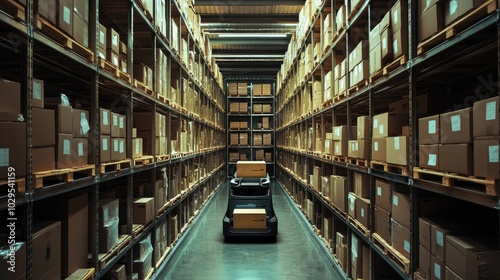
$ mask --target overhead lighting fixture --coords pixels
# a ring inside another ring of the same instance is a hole
[[[264,34],[263,32],[262,34],[258,33],[223,33],[218,35],[218,37],[223,38],[271,38],[283,38],[287,37],[287,34],[275,33],[269,34],[271,33]]]

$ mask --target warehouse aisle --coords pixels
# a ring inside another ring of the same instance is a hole
[[[178,249],[170,262],[165,267],[157,279],[177,279],[181,280],[208,279],[220,280],[229,279],[288,279],[341,279],[333,268],[328,258],[310,234],[308,229],[296,212],[290,206],[285,195],[278,186],[273,186],[275,211],[279,221],[277,243],[271,243],[260,240],[247,240],[240,242],[224,243],[224,238],[222,234],[222,219],[227,206],[228,187],[224,187],[218,193],[192,229],[190,234]]]

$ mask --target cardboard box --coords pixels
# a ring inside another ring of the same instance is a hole
[[[370,72],[368,73],[373,74],[378,71],[382,68],[382,48],[381,44],[377,44],[371,51],[370,49],[369,60],[370,65],[369,68]]]
[[[110,125],[111,133],[111,137],[120,137],[120,130],[119,121],[120,115],[116,113],[111,112],[110,118],[111,122]],[[160,134],[159,136],[161,136]]]
[[[272,145],[272,134],[270,133],[263,133],[263,145],[268,146]]]
[[[348,143],[348,152],[347,156],[351,158],[358,158],[358,153],[359,147],[358,140],[349,140]]]
[[[444,17],[443,19],[444,13],[443,2],[439,2],[431,6],[425,10],[422,14],[418,16],[418,39],[420,43],[443,29]]]
[[[141,138],[135,138],[132,140],[132,144],[133,158],[138,158],[143,156],[143,139]]]
[[[375,181],[375,203],[377,207],[386,211],[387,212],[391,212],[391,196],[392,198],[391,189],[391,185],[388,183],[384,181],[378,179],[376,180]]]
[[[262,134],[258,133],[254,133],[253,146],[261,146],[262,144]]]
[[[87,48],[89,47],[89,27],[88,23],[77,14],[73,12],[73,23],[72,28],[73,37],[78,43]],[[75,1],[74,0],[75,4],[83,2],[87,2],[85,1]]]
[[[348,203],[348,215],[353,218],[356,219],[356,202],[357,198],[355,194],[353,192],[349,192],[347,199]]]
[[[431,225],[431,253],[436,256],[440,259],[445,263],[447,263],[446,254],[446,241],[448,235],[463,234],[473,231],[473,229],[467,228],[466,225],[459,224],[459,222],[455,220],[451,220],[444,218],[436,219],[434,224]]]
[[[100,163],[104,163],[112,161],[111,160],[111,153],[112,145],[110,136],[105,135],[101,135],[100,138]]]
[[[99,22],[98,30],[99,34],[98,39],[98,48],[105,50],[106,50],[107,46],[107,32],[108,32],[106,27],[100,23]]]
[[[498,171],[500,167],[499,158],[500,137],[496,136],[490,137],[482,137],[474,139],[474,175],[479,177],[496,179],[500,179],[500,174]]]
[[[109,49],[116,54],[119,54],[120,50],[120,37],[118,33],[115,29],[111,28],[108,28],[107,33],[107,37],[106,39],[107,43],[107,47],[105,48]]]
[[[431,226],[435,223],[433,222],[427,218],[423,217],[420,217],[422,218],[419,218],[419,243],[421,247],[425,248],[430,251],[431,249]]]
[[[392,210],[391,208],[392,215],[392,219],[406,228],[410,228],[410,199],[408,195],[404,193],[396,192],[398,191],[393,191],[392,196]]]
[[[110,138],[111,147],[110,154],[110,161],[117,161],[121,160],[120,153],[120,142],[121,138]]]
[[[73,162],[74,154],[73,156],[74,151],[72,149],[72,141],[73,137],[72,134],[63,134],[59,133],[57,137],[57,143],[56,164],[56,168],[60,169],[69,168],[73,167]]]
[[[405,257],[410,260],[411,244],[411,237],[410,230],[393,219],[391,222],[391,243],[394,248]]]
[[[248,138],[248,133],[240,133],[239,136],[239,145],[241,146],[245,146],[249,145]]]
[[[470,9],[485,1],[477,0],[446,0],[444,4],[445,8],[444,16],[444,20],[445,26],[449,25],[453,22],[467,13]]]
[[[429,250],[421,245],[419,247],[419,265],[417,270],[424,279],[431,279],[431,255]]]
[[[446,254],[447,258],[445,262],[448,267],[459,277],[463,279],[470,279],[474,280],[483,279],[497,279],[500,274],[500,268],[497,263],[500,259],[500,251],[497,244],[493,246],[488,246],[485,241],[478,238],[466,236],[454,236],[448,235],[446,238]]]
[[[393,47],[392,40],[393,36],[390,27],[387,28],[381,32],[381,57],[382,61],[391,61],[393,56]],[[386,14],[389,15],[389,14],[390,13]]]
[[[473,106],[473,137],[488,136],[496,136],[500,135],[500,126],[499,122],[500,116],[500,96],[491,98],[475,102]]]
[[[263,113],[263,105],[261,104],[254,104],[253,107],[253,113],[258,114]]]
[[[375,206],[374,219],[374,232],[376,233],[384,240],[388,243],[390,243],[390,231],[391,227],[390,218],[390,213],[387,211],[377,206]]]
[[[418,138],[420,145],[425,144],[440,144],[440,115],[435,115],[429,117],[421,118],[419,119]]]
[[[78,1],[74,1],[74,13],[76,14],[83,19],[84,22],[87,23],[89,22],[89,0],[80,0]]]
[[[472,153],[471,144],[446,144],[444,145],[439,145],[439,167],[440,171],[462,174],[463,175],[472,175],[473,160]]]
[[[61,279],[61,221],[54,222],[44,221],[33,224],[33,260],[33,279]]]
[[[263,208],[255,208],[251,209],[235,208],[233,212],[233,228],[238,229],[266,229],[266,210]]]
[[[360,140],[365,140],[370,138],[369,132],[370,126],[370,117],[368,116],[359,116],[357,119],[357,127],[356,125],[357,131],[357,139]]]
[[[387,163],[390,163],[398,165],[408,165],[408,137],[401,136],[399,137],[388,137],[386,141],[386,150],[387,148],[386,159]]]
[[[16,177],[22,177],[26,175],[26,123],[22,122],[0,122],[0,131],[8,132],[10,137],[0,137],[0,179],[4,179],[8,177],[8,174],[13,172],[8,167],[14,167]]]
[[[230,124],[229,129],[238,129],[240,128],[239,124],[240,126],[240,122],[235,122],[231,121]]]
[[[33,114],[33,120],[32,124],[33,136],[32,135],[33,146],[37,147],[44,146],[51,146],[55,145],[55,114],[54,110],[47,109],[33,108],[32,112]]]
[[[143,198],[139,198],[134,201],[133,208],[133,223],[136,224],[141,224],[146,225],[154,219],[155,215],[155,209],[154,198],[150,197],[149,198],[145,197]]]
[[[118,121],[119,133],[119,137],[124,138],[126,138],[127,137],[126,132],[127,125],[126,120],[126,116],[122,115],[119,115]]]
[[[463,109],[447,113],[441,114],[440,119],[440,144],[452,144],[471,143],[472,139],[472,108]]]
[[[69,106],[61,105],[57,105],[56,113],[57,123],[57,133],[73,134],[73,109]]]
[[[387,154],[387,138],[373,138],[372,141],[372,160],[383,162],[386,162]]]
[[[383,114],[376,115],[373,117],[372,136],[374,138],[384,138],[384,137],[400,135],[404,125],[408,125],[408,115],[396,114],[383,113]]]
[[[55,151],[55,150],[54,146],[49,146],[47,147],[33,147],[32,150],[32,154],[33,172],[38,172],[52,170],[56,168]],[[18,176],[17,174],[16,172],[16,176]]]
[[[369,198],[370,196],[370,176],[367,174],[362,173],[358,172],[354,172],[353,175],[353,183],[354,193],[358,196],[364,198]]]
[[[347,156],[348,154],[348,143],[347,143],[344,141],[333,141],[334,149],[334,155],[339,156]]]
[[[394,59],[398,58],[404,54],[408,54],[408,37],[407,32],[405,28],[402,28],[402,29],[394,33],[393,34],[392,43],[393,41],[392,47]]]
[[[72,37],[73,35],[73,0],[59,0],[58,7],[59,5],[58,23],[58,27]]]
[[[265,178],[266,176],[266,165],[265,161],[238,161],[237,164],[237,176],[240,178]]]
[[[360,278],[364,279],[363,276],[363,247],[364,247],[357,237],[356,237],[354,233],[352,233],[351,238],[351,276],[354,278]]]
[[[106,109],[100,108],[100,134],[106,135],[110,135],[111,133],[111,113],[110,111]]]
[[[437,280],[446,279],[444,278],[445,274],[445,269],[444,262],[436,256],[432,254],[431,255],[431,259],[430,268],[431,272],[430,279],[433,280]]]
[[[73,109],[73,137],[78,138],[87,138],[89,134],[90,129],[89,120],[89,112],[86,110],[77,109]]]
[[[370,200],[368,199],[358,197],[357,196],[355,205],[356,213],[356,220],[362,224],[366,229],[370,229]]]
[[[248,103],[246,102],[240,102],[239,105],[239,113],[246,113],[244,114],[248,113]]]
[[[445,264],[445,279],[452,280],[462,280],[464,279],[460,277],[447,266]]]
[[[108,253],[114,246],[118,240],[119,230],[119,224],[117,219],[116,221],[105,225],[99,228],[99,253]]]
[[[33,78],[33,84],[32,103],[32,107],[44,108],[44,81],[39,79]],[[19,110],[18,112],[13,112],[18,114],[20,113],[20,99],[17,100],[18,104],[11,104],[14,105],[8,109],[11,110],[15,110],[17,107]],[[7,104],[0,105],[0,111],[4,111],[4,106],[8,105],[10,98],[3,99],[3,96],[2,98]],[[0,79],[0,92],[5,93],[3,87],[5,81]],[[12,99],[10,101],[12,102],[15,97],[15,93],[10,90],[7,92]],[[18,95],[20,95],[20,86],[19,88]]]
[[[347,212],[346,202],[347,186],[347,178],[342,176],[335,175],[331,175],[330,178],[330,198],[334,205],[340,210],[345,213]]]
[[[356,65],[357,65],[363,61],[368,59],[369,45],[369,44],[368,40],[364,40],[360,41],[349,55],[349,71],[352,71]]]
[[[441,145],[435,144],[433,145],[419,145],[419,167],[431,169],[436,170],[440,170],[439,162],[440,164],[439,147]]]
[[[56,0],[47,0],[45,1],[38,1],[36,2],[37,6],[37,10],[39,15],[46,19],[50,22],[55,25],[57,25],[57,15],[58,11],[57,6],[58,4]]]
[[[0,245],[0,253],[7,258],[7,256],[11,251],[11,246],[14,250],[16,260],[15,265],[15,271],[8,270],[11,266],[8,260],[4,258],[0,265],[0,277],[3,279],[22,280],[26,279],[26,242],[17,242],[11,245],[7,244],[8,240],[5,244]]]
[[[89,152],[88,143],[88,139],[84,138],[73,138],[72,141],[72,162],[74,167],[82,166],[88,164],[88,158]]]
[[[239,141],[239,134],[237,133],[230,133],[230,145],[238,145]]]

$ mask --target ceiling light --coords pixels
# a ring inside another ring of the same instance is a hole
[[[251,33],[224,33],[217,35],[221,38],[241,38],[245,37],[260,38],[282,38],[287,37],[287,34],[276,33],[274,34],[269,34]]]

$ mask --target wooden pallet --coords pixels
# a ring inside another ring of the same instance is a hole
[[[135,87],[142,91],[148,95],[152,97],[154,97],[153,90],[147,86],[143,83],[141,82],[136,79],[134,79],[134,87]]]
[[[315,151],[311,153],[313,154],[312,155],[317,157],[321,157],[321,152]]]
[[[323,158],[328,160],[332,160],[332,156],[329,154],[323,153]]]
[[[107,253],[98,254],[99,266],[101,270],[106,267],[109,262],[115,257],[121,253],[131,242],[133,238],[129,235],[120,235],[117,242],[113,248]]]
[[[496,11],[497,7],[497,0],[489,0],[477,7],[472,10],[466,15],[452,23],[441,31],[429,38],[425,40],[417,45],[417,56],[425,52],[435,46],[443,42],[448,39],[453,37],[473,24],[480,19],[485,17],[490,14]]]
[[[170,100],[166,97],[159,94],[157,94],[157,99],[163,103],[167,105],[170,105]]]
[[[403,54],[402,56],[396,59],[392,62],[386,65],[383,69],[383,75],[386,75],[399,67],[404,65],[407,61],[407,59],[406,54]]]
[[[11,16],[16,20],[23,22],[27,21],[26,20],[26,16],[25,7],[21,4],[16,1],[12,0],[5,0],[0,2],[0,10],[4,11]]]
[[[362,5],[365,2],[363,1],[358,1],[357,5],[355,7],[351,7],[351,11],[348,17],[348,20],[352,19],[360,9]]]
[[[369,167],[369,160],[364,159],[348,158],[347,157],[347,162],[350,164],[363,167]]]
[[[409,174],[407,166],[397,165],[391,164],[384,162],[372,160],[370,163],[370,168],[380,170],[384,170],[382,171],[392,173],[399,174],[404,176],[408,176]]]
[[[370,236],[370,230],[367,229],[358,221],[349,216],[348,219],[348,220],[351,224],[352,225],[360,232],[366,237],[369,238]]]
[[[333,101],[333,99],[329,99],[331,100],[328,100],[322,104],[323,108],[326,108],[332,105]]]
[[[144,280],[147,280],[152,279],[154,271],[154,269],[155,268],[151,267],[145,277]]]
[[[152,157],[154,156],[144,156],[136,158],[133,159],[134,165],[135,166],[144,165],[152,163],[154,158]]]
[[[66,182],[66,183],[74,181],[75,174],[82,174],[87,177],[95,176],[95,165],[84,165],[86,166],[74,167],[76,168],[59,169],[37,172],[33,172],[33,180],[34,188],[38,189],[42,188],[50,184],[47,182],[55,182],[57,183]]]
[[[170,159],[170,155],[156,155],[155,157],[155,161],[157,162],[164,161],[168,161]]]
[[[413,172],[413,178],[418,179],[439,182],[446,187],[454,187],[458,181],[477,184],[477,185],[484,186],[484,190],[485,194],[493,196],[500,196],[500,191],[499,187],[498,180],[486,178],[480,178],[473,176],[469,176],[452,173],[442,172],[416,167],[414,167]]]
[[[91,280],[94,278],[95,274],[95,268],[82,268],[78,269],[69,276],[69,278],[73,279],[86,280]]]
[[[132,227],[132,238],[134,238],[134,239],[142,233],[146,227],[145,225],[139,224],[133,224]]]
[[[115,162],[101,163],[99,167],[99,173],[101,174],[114,171],[118,171],[122,169],[129,168],[131,167],[132,163],[133,162],[129,159],[124,159],[126,160],[117,161]]]
[[[384,69],[381,69],[372,74],[371,75],[369,79],[370,83],[372,83],[382,77],[383,77],[383,73]]]
[[[344,92],[336,94],[333,98],[333,101],[334,103],[339,102],[347,97],[347,95],[346,97],[347,93],[345,90]]]
[[[376,233],[373,233],[372,237],[373,243],[381,249],[387,257],[393,261],[402,268],[403,268],[404,272],[409,275],[410,271],[410,262],[407,258],[397,251],[394,247],[390,246],[387,242]]]
[[[333,161],[347,163],[348,161],[349,160],[345,157],[341,156],[335,156],[334,154],[333,159]]]
[[[25,178],[20,178],[10,182],[7,180],[0,180],[0,187],[3,186],[10,188],[13,185],[16,190],[16,192],[20,193],[24,193],[26,191],[26,187]]]
[[[115,77],[124,81],[127,83],[131,84],[132,80],[131,76],[127,73],[124,72],[120,70],[120,68],[110,62],[106,60],[101,57],[99,57],[99,66],[100,68],[105,70],[111,74]]]
[[[421,272],[415,271],[414,274],[413,279],[416,280],[426,280],[426,278],[422,277],[420,273]]]
[[[60,44],[65,48],[71,50],[76,53],[80,55],[86,59],[90,62],[94,62],[94,53],[90,49],[85,47],[66,34],[61,30],[48,21],[41,17],[37,15],[34,20],[35,24],[36,24],[36,28],[46,35]]]
[[[170,252],[171,251],[171,247],[167,247],[165,250],[165,251],[162,255],[157,262],[155,266],[156,269],[159,270],[164,261]]]
[[[135,3],[139,6],[140,10],[142,10],[148,19],[152,21],[154,20],[154,18],[150,11],[147,10],[144,3],[141,1],[135,1]]]
[[[368,79],[364,79],[364,80],[349,88],[348,90],[348,94],[351,95],[363,88],[367,86],[368,84]]]

